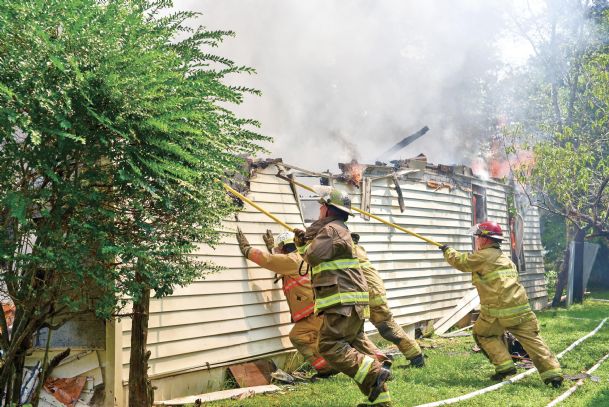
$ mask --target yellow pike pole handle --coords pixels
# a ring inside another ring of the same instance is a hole
[[[249,204],[272,219],[277,223],[281,225],[291,232],[295,229],[290,226],[257,204],[229,186],[226,183],[222,182],[223,188],[240,199]]]
[[[362,214],[370,217],[374,219],[391,227],[411,235],[417,238],[436,246],[442,246],[442,244],[434,241],[418,234],[417,233],[404,228],[368,212],[352,206],[351,209]],[[311,187],[284,176],[278,173],[277,176],[278,177],[293,184],[317,194],[317,192]]]

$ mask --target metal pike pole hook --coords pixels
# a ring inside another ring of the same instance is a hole
[[[419,234],[397,225],[382,218],[353,206],[352,205],[351,209],[359,213],[374,219],[386,225],[403,232],[413,236],[430,244],[437,246],[442,246],[442,244],[434,241]],[[298,182],[282,174],[281,170],[275,175],[279,178],[316,194],[319,194],[313,188],[304,184]]]
[[[221,182],[225,190],[234,195],[243,201],[249,204],[261,212],[266,215],[277,223],[281,225],[285,228],[290,231],[294,231],[294,228],[290,226],[257,204],[240,193],[225,183],[220,181],[217,182]]]

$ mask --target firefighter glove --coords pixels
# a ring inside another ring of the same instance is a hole
[[[238,227],[236,236],[241,253],[247,258],[248,256],[249,251],[251,250],[251,246],[242,231]]]
[[[305,231],[301,229],[294,229],[294,242],[297,247],[301,247],[306,245],[305,237]]]
[[[440,247],[439,245],[439,249],[443,252],[447,252],[445,251],[450,247],[446,245],[441,245]]]
[[[273,253],[274,243],[274,237],[272,231],[268,228],[263,236],[263,238],[264,242],[267,248],[270,253]]]

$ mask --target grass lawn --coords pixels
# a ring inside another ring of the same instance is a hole
[[[427,357],[427,367],[423,369],[403,368],[407,363],[402,357],[394,360],[394,378],[389,384],[394,406],[412,406],[462,395],[493,384],[488,378],[493,372],[493,367],[482,354],[470,351],[474,344],[471,336],[452,338],[434,338],[421,341],[422,345],[434,347],[425,349]],[[312,384],[305,384],[284,388],[281,393],[262,395],[238,401],[225,401],[208,404],[212,406],[250,406],[254,407],[279,406],[336,406],[353,406],[364,399],[351,378],[341,374],[336,377]],[[587,301],[582,305],[575,305],[568,309],[550,310],[538,313],[542,336],[554,353],[559,353],[573,342],[594,329],[602,319],[609,316],[609,303]],[[571,386],[571,382],[566,382],[562,389],[554,389],[544,385],[536,373],[515,384],[505,386],[499,390],[456,404],[462,406],[544,406]],[[561,359],[563,371],[573,375],[588,369],[609,351],[609,320],[595,336],[585,341]],[[609,406],[609,360],[593,374],[601,379],[598,383],[589,380],[561,405],[568,406]]]

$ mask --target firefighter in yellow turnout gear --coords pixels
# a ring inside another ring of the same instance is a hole
[[[245,257],[262,267],[274,272],[280,276],[282,280],[284,293],[286,297],[294,325],[290,332],[289,337],[292,344],[317,371],[315,378],[324,378],[339,372],[330,367],[327,362],[317,351],[318,334],[322,323],[322,318],[314,314],[314,304],[313,293],[310,279],[308,275],[304,274],[306,267],[300,254],[296,253],[292,232],[283,232],[277,235],[274,240],[270,229],[263,237],[268,250],[276,253],[272,254],[251,247],[243,233],[239,229],[237,236],[240,250]],[[300,275],[300,270],[304,275]]]
[[[363,273],[367,282],[369,295],[370,317],[370,321],[377,329],[380,335],[385,339],[396,345],[400,351],[407,359],[411,361],[411,365],[415,367],[423,367],[425,363],[423,354],[416,340],[408,336],[401,327],[394,319],[392,313],[387,304],[386,291],[381,277],[376,269],[372,265],[369,260],[365,249],[358,244],[360,237],[357,233],[352,233],[351,236],[355,246],[357,256]]]
[[[481,308],[480,315],[474,326],[473,332],[474,338],[480,347],[495,367],[495,374],[490,378],[499,381],[516,373],[516,369],[503,338],[503,334],[507,330],[518,340],[529,355],[544,383],[557,387],[561,386],[563,379],[560,364],[539,335],[539,326],[536,316],[532,311],[524,287],[518,282],[518,271],[512,260],[501,251],[500,246],[503,236],[501,228],[495,222],[484,222],[472,227],[476,250],[473,254],[462,253],[444,245],[440,247],[447,262],[459,270],[472,273],[472,282],[477,289],[480,299]]]
[[[347,195],[339,191],[328,187],[322,194],[319,219],[305,231],[295,230],[295,241],[299,251],[305,260],[312,268],[311,273],[315,296],[315,311],[324,318],[318,341],[320,354],[328,361],[331,366],[354,379],[367,399],[361,406],[371,405],[384,406],[390,405],[390,396],[385,383],[390,378],[389,364],[380,364],[369,350],[369,341],[364,334],[364,319],[369,316],[368,297],[368,286],[361,270],[350,233],[345,223],[351,213],[351,202]]]

